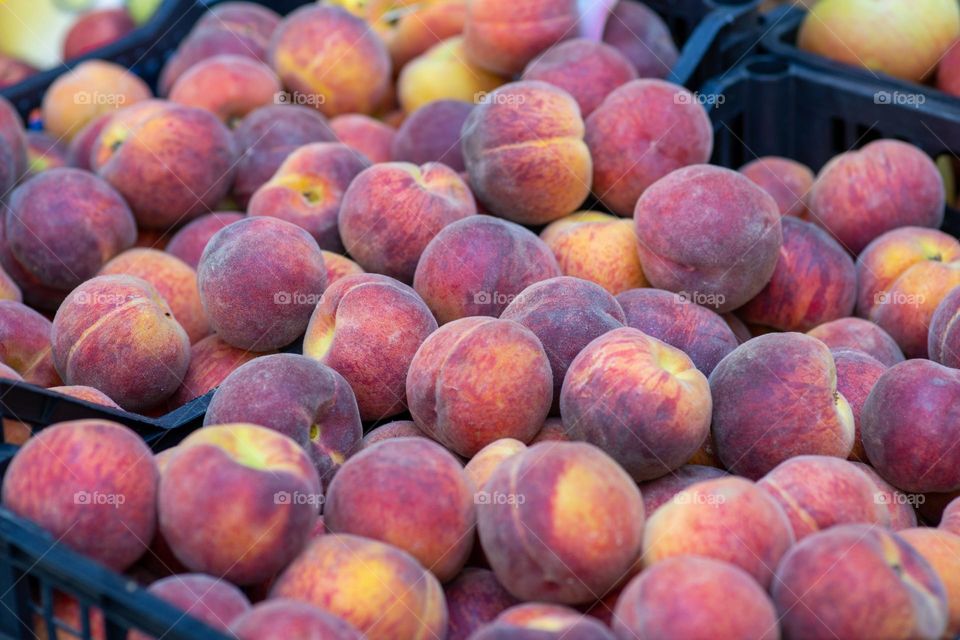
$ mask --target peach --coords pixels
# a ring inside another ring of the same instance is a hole
[[[644,482],[639,485],[643,499],[646,514],[651,514],[661,506],[672,500],[677,494],[696,483],[711,480],[729,475],[726,471],[715,467],[696,464],[686,464],[666,475],[651,481]]]
[[[511,2],[507,0],[476,0],[468,3],[464,34],[466,57],[470,62],[490,71],[506,76],[518,75],[530,61],[555,44],[576,34],[579,13],[576,0],[529,0],[523,3]]]
[[[243,592],[228,582],[203,574],[177,574],[155,581],[145,590],[150,594],[182,610],[184,614],[200,620],[215,630],[226,631],[233,622],[251,609],[251,604]],[[129,640],[148,640],[149,636],[138,632],[134,632],[129,635]]]
[[[80,385],[51,387],[50,386],[49,391],[59,393],[66,396],[81,400],[88,403],[103,406],[114,409],[121,409],[115,402],[102,392],[94,388]]]
[[[388,0],[380,5],[396,4],[405,5],[400,11],[385,11],[381,19],[396,22],[385,37],[396,69],[401,69],[409,62],[445,39],[460,35],[464,29],[467,7],[467,0],[436,0],[412,3],[406,0],[395,1]]]
[[[330,126],[339,141],[363,155],[373,163],[389,162],[392,158],[391,150],[396,133],[394,128],[384,123],[362,114],[344,114],[330,120]]]
[[[349,113],[371,113],[384,97],[389,86],[392,67],[390,56],[383,41],[360,19],[338,7],[325,6],[301,7],[287,16],[273,34],[269,52],[270,62],[285,86],[297,96],[301,94],[314,107],[329,117]]]
[[[232,193],[241,207],[246,207],[253,194],[272,177],[288,155],[301,146],[316,142],[336,142],[336,137],[326,120],[319,112],[304,106],[296,105],[273,105],[259,108],[248,115],[234,129],[234,136],[241,155],[237,165],[237,173]]]
[[[273,430],[252,424],[235,423],[204,427],[184,439],[162,470],[158,495],[159,529],[178,560],[191,570],[219,576],[238,585],[252,585],[271,578],[290,563],[307,543],[322,500],[322,486],[315,467],[308,454],[293,440]],[[224,500],[223,486],[235,487],[236,499]]]
[[[206,425],[237,422],[247,422],[267,427],[291,438],[306,450],[316,465],[322,480],[327,482],[344,461],[361,449],[362,427],[354,396],[345,379],[334,370],[309,358],[293,354],[275,354],[257,358],[237,368],[222,381],[210,402],[204,421]]]
[[[352,182],[343,197],[339,215],[339,232],[348,253],[365,270],[384,274],[407,283],[412,282],[420,258],[429,243],[443,228],[476,214],[476,206],[470,189],[455,171],[439,163],[429,163],[419,167],[408,163],[392,162],[375,165],[361,172]]]
[[[603,33],[603,41],[620,51],[635,66],[638,76],[644,78],[665,78],[678,60],[679,52],[668,27],[661,17],[641,2],[617,2],[606,21]]]
[[[95,144],[104,127],[112,120],[113,112],[100,115],[83,126],[69,142],[67,151],[68,165],[75,168],[92,171],[91,158]]]
[[[25,289],[28,301],[45,308],[51,306],[33,298],[31,285],[36,284],[48,290],[56,291],[60,300],[71,290],[95,275],[107,260],[132,246],[136,238],[136,228],[133,216],[120,194],[104,181],[87,172],[70,168],[50,170],[29,180],[13,191],[4,217],[6,249],[3,262],[11,268],[12,275],[23,274],[18,283]]]
[[[954,498],[947,506],[943,513],[939,527],[956,535],[960,535],[960,498]]]
[[[158,489],[158,472],[150,451],[138,435],[125,426],[99,419],[56,423],[34,435],[14,456],[4,478],[2,498],[4,507],[19,516],[35,522],[60,542],[117,572],[129,568],[146,550],[146,542],[152,538],[156,525],[156,501]]]
[[[18,382],[23,381],[22,376],[11,367],[0,362],[0,379]],[[4,421],[4,427],[6,430],[7,421]],[[7,441],[6,435],[3,441]]]
[[[20,179],[28,169],[27,141],[23,123],[19,114],[10,102],[4,97],[0,95],[0,138],[5,144],[7,157],[5,161],[7,165],[6,174],[0,173],[0,186],[4,186],[4,193]]]
[[[48,319],[20,302],[12,300],[0,300],[0,361],[13,370],[25,381],[38,386],[48,387],[61,385],[61,379],[54,365],[51,340],[52,324]]]
[[[324,524],[329,532],[351,534],[385,542],[409,553],[443,583],[456,576],[466,563],[472,548],[476,523],[475,488],[456,458],[441,446],[427,439],[414,437],[393,439],[364,449],[344,464],[328,487],[324,507]],[[398,495],[406,496],[398,503]]]
[[[282,19],[276,12],[263,5],[247,1],[228,1],[212,6],[197,22],[194,28],[196,32],[201,32],[207,29],[222,29],[245,35],[253,41],[265,44]]]
[[[945,637],[952,637],[960,633],[960,537],[947,531],[930,528],[914,528],[899,531],[898,535],[929,563],[943,583],[946,592],[949,617]]]
[[[289,638],[312,638],[338,640],[363,640],[364,636],[346,621],[318,607],[292,600],[279,598],[262,602],[234,620],[230,627],[231,636],[243,640],[285,640]]]
[[[41,112],[45,130],[56,138],[69,141],[87,124],[103,114],[112,112],[150,99],[152,94],[146,83],[126,68],[114,63],[101,60],[87,60],[74,67],[53,82],[44,95]]]
[[[462,151],[471,186],[479,200],[488,211],[518,223],[529,225],[546,224],[575,211],[589,195],[593,168],[591,153],[584,139],[585,129],[577,102],[563,90],[540,81],[522,81],[502,86],[488,95],[470,112],[462,131]]]
[[[427,306],[412,288],[385,276],[374,274],[363,274],[343,278],[327,289],[312,315],[304,338],[303,353],[340,373],[353,388],[362,420],[379,420],[401,413],[406,407],[405,388],[408,370],[416,352],[427,337],[437,329],[437,323]]]
[[[960,313],[960,287],[956,287],[940,301],[931,319],[928,335],[928,355],[931,360],[952,368],[960,368],[960,332],[956,331],[957,325],[955,321]]]
[[[936,87],[942,91],[954,96],[960,96],[960,46],[955,42],[947,51],[939,61],[936,74]]]
[[[822,323],[847,317],[853,313],[857,295],[857,272],[853,261],[845,250],[827,233],[815,225],[790,217],[782,219],[783,242],[774,275],[764,289],[738,311],[739,317],[747,322],[786,331],[807,331]]]
[[[290,598],[316,605],[350,623],[371,640],[395,640],[406,638],[444,637],[448,616],[441,585],[434,576],[420,566],[412,556],[401,550],[381,542],[346,534],[326,534],[315,539],[278,579],[271,591],[271,598]]]
[[[643,638],[649,640],[683,640],[699,638],[751,638],[759,640],[779,640],[778,617],[771,599],[750,575],[735,565],[705,557],[676,557],[659,562],[632,580],[618,599],[613,618],[613,629],[620,638]]]
[[[720,360],[740,345],[736,336],[720,315],[677,294],[648,288],[625,291],[616,297],[624,311],[627,326],[637,329],[686,353],[697,368],[708,377]]]
[[[383,424],[369,431],[363,438],[363,447],[366,448],[384,440],[388,440],[396,438],[419,437],[427,437],[416,425],[412,420],[398,420]]]
[[[482,489],[496,468],[506,460],[525,451],[528,447],[524,443],[512,438],[503,438],[490,443],[474,455],[464,467],[466,474],[477,489]]]
[[[322,249],[341,252],[343,247],[338,229],[338,216],[345,192],[357,175],[371,165],[366,158],[344,144],[326,143],[313,143],[298,148],[285,159],[272,178],[261,186],[251,197],[247,210],[248,215],[273,217],[298,225],[310,233]]]
[[[463,126],[475,106],[471,103],[457,100],[437,100],[426,104],[412,112],[398,129],[392,143],[390,153],[393,160],[418,164],[433,162],[443,163],[455,171],[462,172],[466,169],[462,154],[461,135]]]
[[[960,491],[960,449],[951,445],[960,435],[960,422],[952,410],[960,398],[960,372],[927,360],[909,360],[887,369],[877,381],[863,408],[861,429],[864,448],[869,459],[880,475],[898,489],[919,493]]]
[[[842,525],[810,536],[793,547],[779,565],[771,592],[785,637],[792,638],[820,637],[894,639],[918,638],[937,639],[945,632],[947,621],[947,603],[944,585],[928,562],[897,534],[864,524]]]
[[[313,237],[305,230],[291,223],[272,217],[250,217],[225,227],[212,237],[203,253],[197,271],[201,299],[212,327],[225,341],[241,349],[260,352],[273,350],[289,344],[305,332],[312,311],[326,287],[326,269],[321,251]]]
[[[68,166],[68,153],[65,145],[42,131],[28,131],[26,135],[27,144],[28,166],[27,175],[32,176],[47,170]]]
[[[482,626],[471,636],[471,640],[496,640],[509,639],[524,640],[528,639],[547,640],[572,640],[578,638],[594,640],[615,640],[613,633],[602,623],[573,609],[564,606],[536,603],[525,603],[511,607],[500,614],[492,623]]]
[[[890,335],[874,323],[859,318],[851,317],[827,322],[810,330],[807,334],[820,340],[833,350],[842,349],[850,349],[862,352],[876,359],[886,366],[892,366],[904,360],[904,356],[896,342]]]
[[[782,215],[807,219],[809,215],[807,204],[809,193],[813,187],[815,176],[811,169],[802,163],[786,158],[774,156],[767,156],[751,161],[738,170],[772,196],[776,202]]]
[[[709,435],[712,403],[707,379],[684,352],[630,327],[613,330],[594,340],[575,357],[569,367],[560,395],[560,411],[565,425],[583,439],[605,450],[638,482],[658,478],[683,465],[701,446]]]
[[[498,579],[511,594],[523,600],[578,604],[590,602],[616,585],[639,557],[644,527],[644,510],[640,492],[627,474],[604,452],[586,443],[552,443],[534,445],[525,452],[510,458],[497,467],[478,498],[478,529],[482,547]]]
[[[852,460],[867,462],[861,438],[861,421],[863,406],[875,383],[888,367],[867,354],[856,350],[846,349],[831,349],[834,359],[837,372],[837,391],[847,400],[854,418],[856,435],[853,449],[849,457]]]
[[[657,79],[641,79],[629,82],[612,91],[586,119],[586,143],[593,158],[593,192],[611,211],[625,217],[633,213],[638,199],[651,185],[677,169],[708,162],[713,148],[713,131],[706,111],[695,96],[682,87]]]
[[[37,73],[37,69],[26,62],[12,56],[0,53],[0,89],[6,89],[14,86],[22,82],[31,76]]]
[[[855,422],[849,403],[837,390],[836,366],[829,348],[817,339],[798,333],[761,335],[740,346],[720,362],[709,377],[713,401],[713,439],[720,459],[731,472],[751,478],[759,478],[787,459],[804,454],[824,455],[845,458],[850,455],[855,441]]]
[[[918,526],[917,513],[913,505],[920,500],[916,497],[904,494],[885,481],[869,464],[853,461],[852,464],[870,478],[876,486],[875,500],[887,510],[889,517],[891,530],[897,531]]]
[[[210,335],[192,344],[190,354],[190,363],[180,386],[170,400],[171,407],[178,407],[207,393],[218,386],[231,372],[260,355],[231,346],[216,335]]]
[[[693,301],[721,313],[738,308],[762,291],[775,273],[783,240],[780,215],[772,198],[742,175],[730,170],[706,165],[697,165],[676,170],[647,189],[636,203],[635,218],[640,259],[646,276],[653,286],[682,294]]]
[[[70,60],[94,51],[119,40],[134,30],[136,26],[130,14],[126,8],[119,9],[102,9],[87,12],[80,16],[70,27],[63,42],[63,60]]]
[[[406,393],[411,415],[419,428],[426,434],[460,455],[471,457],[489,443],[507,436],[528,443],[542,426],[551,406],[553,382],[548,356],[534,333],[517,322],[474,316],[450,322],[426,338],[412,360],[406,382]]]
[[[484,315],[498,317],[515,296],[531,284],[561,275],[556,260],[548,247],[530,231],[514,223],[485,215],[467,217],[446,226],[433,238],[422,252],[414,275],[413,286],[430,307],[440,324],[469,316]]]
[[[858,254],[874,239],[891,230],[910,225],[922,227],[939,228],[943,222],[945,193],[942,177],[933,161],[921,150],[909,144],[895,140],[878,140],[867,145],[860,150],[848,152],[835,157],[820,171],[809,197],[809,207],[813,220],[828,231],[851,253]],[[868,189],[872,197],[863,197],[863,189]]]
[[[348,276],[366,273],[361,266],[343,255],[328,251],[322,251],[322,253],[327,270],[327,277],[328,285],[331,285],[338,280]]]
[[[568,431],[559,417],[549,417],[544,423],[542,427],[535,437],[527,444],[534,444],[540,442],[569,442],[576,441],[575,433]]]
[[[164,250],[181,260],[194,269],[198,267],[202,253],[210,239],[221,229],[244,218],[243,213],[229,212],[216,212],[203,215],[193,220],[181,228],[171,237]]]
[[[731,476],[696,483],[678,493],[649,517],[644,535],[643,552],[644,567],[649,568],[666,559],[681,556],[699,556],[729,562],[739,567],[752,576],[765,588],[770,584],[777,564],[794,542],[793,532],[788,517],[773,498],[759,486],[743,478]]]
[[[397,82],[397,98],[404,113],[411,114],[436,101],[450,100],[475,103],[507,81],[503,76],[487,71],[476,65],[466,56],[463,37],[452,37],[435,45],[406,64],[400,72]]]
[[[168,304],[175,318],[185,330],[192,344],[210,334],[210,328],[199,295],[196,271],[174,256],[155,249],[132,249],[117,255],[100,269],[100,275],[125,275],[137,277],[151,284]]]
[[[269,66],[249,57],[240,55],[220,55],[203,60],[186,70],[171,87],[168,98],[173,102],[210,111],[230,127],[258,107],[275,103],[281,90],[280,81]]]
[[[447,602],[449,617],[447,640],[468,640],[475,631],[486,624],[492,622],[499,614],[518,603],[500,584],[492,571],[475,568],[466,568],[457,578],[445,585],[445,597]]]

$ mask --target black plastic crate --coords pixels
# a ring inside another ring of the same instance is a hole
[[[960,102],[945,96],[930,96],[926,101],[908,103],[889,100],[890,86],[885,82],[852,76],[837,75],[830,70],[806,66],[778,56],[751,56],[741,66],[706,84],[701,90],[703,94],[715,97],[710,114],[715,128],[714,164],[736,169],[757,157],[779,155],[803,162],[816,172],[833,157],[881,138],[893,138],[916,145],[934,158],[945,155],[955,159],[960,151]],[[943,229],[960,238],[960,213],[948,207]]]

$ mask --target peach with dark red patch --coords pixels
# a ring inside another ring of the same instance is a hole
[[[960,368],[960,332],[956,321],[960,313],[960,287],[956,287],[940,301],[931,319],[928,335],[928,355],[931,360],[953,368]]]
[[[438,162],[446,165],[455,171],[462,172],[466,169],[462,154],[461,134],[463,126],[475,106],[471,103],[446,99],[433,101],[418,108],[407,117],[397,131],[392,143],[391,154],[393,160],[421,164],[429,162]]]
[[[363,640],[364,636],[346,621],[317,606],[282,598],[273,598],[260,603],[244,614],[235,619],[230,626],[230,633],[239,640],[285,640],[289,638],[330,638],[334,640]]]
[[[363,155],[372,163],[378,163],[387,162],[393,159],[391,151],[396,134],[396,129],[384,123],[362,114],[345,114],[333,118],[330,122],[330,126],[340,143],[344,144]]]
[[[603,35],[603,41],[619,50],[635,67],[640,78],[666,78],[679,56],[679,52],[668,27],[662,18],[650,8],[639,2],[617,2],[607,19]]]
[[[250,602],[243,592],[228,582],[208,575],[199,574],[179,574],[160,579],[150,585],[146,590],[150,594],[182,610],[185,614],[200,620],[214,629],[221,631],[227,631],[232,622],[251,609]],[[138,632],[132,632],[129,636],[129,640],[149,640],[149,636]]]
[[[54,366],[51,341],[52,325],[48,319],[20,302],[9,300],[0,300],[0,361],[13,370],[27,382],[44,387],[53,387],[61,384],[60,376]]]
[[[756,159],[741,167],[739,171],[772,196],[777,203],[782,215],[807,219],[809,215],[807,201],[815,180],[815,174],[805,164],[786,158],[769,156]]]
[[[499,614],[518,603],[501,585],[492,571],[468,567],[455,579],[445,586],[445,597],[447,602],[449,617],[447,640],[468,640],[476,630],[495,619]]]
[[[807,334],[820,340],[833,350],[840,349],[850,349],[866,353],[887,366],[892,366],[904,360],[904,356],[896,342],[890,335],[874,323],[859,318],[851,317],[827,322],[808,331]]]
[[[171,407],[179,407],[219,386],[222,381],[236,369],[260,355],[231,346],[216,335],[210,335],[196,342],[191,346],[190,363],[181,385],[170,400]]]
[[[275,103],[281,89],[279,79],[268,66],[247,56],[239,55],[220,55],[203,60],[186,70],[171,87],[168,98],[173,102],[210,111],[229,126],[259,107]]]
[[[181,228],[171,237],[164,250],[183,261],[192,268],[197,268],[204,249],[211,238],[221,229],[244,218],[243,213],[229,212],[214,212],[202,216],[193,220]]]
[[[427,437],[416,425],[412,420],[399,420],[384,424],[369,431],[363,438],[363,447],[366,448],[385,440],[389,440],[397,438],[418,437]]]
[[[862,410],[868,396],[876,382],[888,367],[865,353],[849,349],[831,349],[834,359],[837,372],[837,391],[848,401],[854,420],[856,433],[854,446],[849,458],[853,460],[867,462],[862,442],[861,431]]]
[[[322,251],[323,256],[327,271],[328,286],[341,279],[348,276],[361,274],[365,273],[362,267],[350,259],[343,255],[328,251]]]

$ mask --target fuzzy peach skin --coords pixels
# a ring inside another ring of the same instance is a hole
[[[408,284],[412,282],[420,258],[428,244],[444,228],[455,222],[476,214],[476,204],[469,188],[455,171],[440,163],[429,163],[419,167],[410,163],[392,162],[375,165],[361,172],[346,189],[339,212],[339,232],[347,251],[356,262],[367,271],[384,274]]]
[[[721,313],[738,308],[758,294],[768,283],[775,272],[783,239],[780,214],[772,198],[742,175],[730,170],[706,165],[696,165],[677,170],[656,182],[636,203],[635,218],[640,259],[646,276],[653,286],[671,291],[683,293],[690,299]]]
[[[431,334],[422,344],[411,362],[406,382],[406,393],[411,415],[421,430],[456,453],[470,458],[488,444],[500,438],[509,437],[528,443],[541,428],[551,406],[553,385],[549,359],[535,333],[516,322],[482,317],[472,317],[450,322]]]
[[[868,463],[862,442],[861,431],[862,412],[864,404],[869,394],[876,382],[888,367],[863,351],[845,349],[831,349],[834,359],[837,372],[837,391],[848,401],[854,420],[856,432],[854,446],[849,459]]]
[[[22,302],[23,298],[21,290],[18,286],[2,267],[2,261],[0,261],[0,300],[8,300],[18,302]]]
[[[90,403],[116,409],[121,409],[118,405],[104,393],[94,388],[80,385],[68,386],[49,387],[49,391],[54,392]]]
[[[91,167],[91,158],[94,146],[104,127],[112,120],[113,111],[99,116],[85,125],[69,142],[67,153],[67,166],[90,171]]]
[[[731,476],[697,483],[678,493],[649,517],[644,535],[643,552],[644,567],[649,568],[666,559],[681,556],[699,556],[729,562],[748,572],[764,589],[770,585],[776,565],[795,541],[789,519],[776,501],[759,486],[743,478]]]
[[[416,425],[412,420],[397,420],[383,424],[367,432],[362,441],[364,449],[382,441],[396,438],[415,437],[427,437]]]
[[[260,106],[276,103],[281,89],[280,81],[269,66],[249,57],[240,55],[220,55],[203,60],[192,66],[178,78],[170,90],[169,98],[172,102],[208,110],[229,126]]]
[[[5,475],[3,486],[3,506],[19,516],[35,522],[59,541],[115,571],[124,571],[144,553],[156,527],[156,507],[158,472],[150,451],[138,435],[122,425],[102,420],[82,420],[55,424],[37,433],[16,453]]]
[[[572,361],[589,343],[610,331],[624,327],[625,316],[621,306],[613,296],[597,284],[566,275],[532,284],[517,295],[499,317],[503,320],[514,320],[534,333],[544,347],[553,375],[553,414],[558,413],[561,387]]]
[[[231,624],[251,609],[250,601],[237,587],[224,580],[200,573],[174,575],[158,580],[150,585],[146,590],[150,594],[180,609],[186,614],[198,619],[215,629],[221,631],[227,631]],[[149,640],[149,636],[138,632],[132,632],[128,636],[129,640]]]
[[[179,407],[219,386],[222,381],[236,369],[260,355],[234,347],[215,334],[206,337],[192,344],[190,355],[190,363],[181,385],[170,400],[170,407]]]
[[[890,522],[889,528],[895,531],[916,527],[918,522],[918,516],[913,504],[918,501],[916,497],[905,494],[894,487],[881,477],[874,468],[867,463],[852,461],[851,464],[868,476],[876,486],[875,500],[887,510]]]
[[[321,251],[327,270],[327,275],[328,285],[331,285],[338,280],[348,276],[366,273],[361,266],[343,255],[328,251]]]
[[[25,182],[11,193],[3,220],[6,249],[3,261],[15,279],[20,275],[19,283],[33,303],[30,289],[35,285],[58,292],[61,299],[71,290],[96,274],[105,262],[133,245],[136,238],[136,225],[131,211],[118,192],[98,177],[77,169],[65,168],[50,170]]]
[[[94,146],[91,163],[95,171],[123,195],[131,207],[139,225],[148,228],[165,229],[214,209],[229,191],[234,179],[238,157],[237,147],[229,130],[209,111],[155,99],[119,111],[104,128]]]
[[[432,0],[425,2],[421,1],[412,3],[407,0],[397,3],[387,0],[386,5],[394,4],[409,5],[399,12],[385,12],[384,19],[393,20],[391,13],[398,13],[394,27],[385,37],[396,69],[401,69],[413,59],[444,40],[461,34],[465,25],[468,0]]]
[[[338,7],[324,6],[301,7],[287,16],[273,34],[269,51],[269,60],[286,88],[296,97],[302,95],[308,104],[330,117],[347,113],[371,113],[386,94],[392,71],[391,59],[384,43],[363,21]]]
[[[270,598],[288,598],[314,604],[352,624],[370,640],[410,640],[443,637],[447,626],[447,610],[441,585],[434,576],[420,566],[412,555],[381,542],[346,534],[325,534],[315,539],[278,579],[271,591]]]
[[[801,455],[785,461],[766,474],[757,484],[771,495],[779,504],[790,520],[795,538],[799,541],[818,531],[842,524],[862,523],[886,527],[890,525],[889,511],[876,497],[877,485],[865,474],[848,461],[827,456]]]
[[[178,258],[194,269],[198,267],[201,255],[210,239],[221,229],[244,218],[242,213],[224,211],[206,214],[195,219],[179,229],[170,239],[163,250]]]
[[[240,155],[237,165],[237,173],[232,193],[239,206],[246,207],[254,192],[269,180],[287,157],[300,146],[316,142],[337,142],[336,136],[323,115],[308,106],[294,105],[273,105],[262,107],[250,113],[234,129],[234,135]]]
[[[474,455],[465,465],[464,470],[476,489],[482,489],[496,468],[507,459],[526,451],[527,445],[513,438],[502,438],[487,445]]]
[[[869,355],[889,367],[903,361],[905,357],[896,342],[889,334],[875,324],[860,318],[850,317],[827,322],[810,330],[807,334],[820,340],[833,350],[838,349],[850,349],[863,352]]]
[[[866,145],[863,149],[842,154],[830,161],[820,172],[809,197],[810,218],[828,231],[851,253],[858,254],[873,240],[884,233],[896,228],[910,225],[922,227],[940,228],[944,215],[945,193],[942,177],[933,161],[921,150],[909,144],[894,140],[879,140]]]
[[[622,293],[616,297],[625,313],[626,325],[639,330],[686,353],[701,372],[708,376],[723,357],[739,346],[739,341],[722,317],[709,309],[671,292],[649,288],[637,288]]]
[[[683,465],[701,446],[709,435],[712,403],[707,379],[683,352],[630,327],[612,330],[591,342],[572,360],[560,393],[560,412],[567,429],[607,452],[638,482],[658,478]]]
[[[904,491],[922,493],[960,491],[960,450],[952,445],[960,435],[960,421],[954,409],[960,398],[960,370],[952,369],[927,360],[907,360],[888,369],[875,384],[863,407],[861,430],[864,448],[869,459],[880,475],[894,486]]]
[[[736,474],[756,479],[791,457],[806,454],[824,455],[845,458],[851,453],[855,440],[855,422],[849,403],[837,390],[837,375],[833,357],[825,344],[804,334],[786,333],[761,335],[740,346],[720,362],[709,377],[713,401],[713,438],[719,458],[727,469]]]
[[[610,629],[600,622],[574,609],[558,605],[535,603],[524,603],[512,607],[504,611],[491,623],[481,626],[469,639],[474,640],[534,640],[616,640]]]
[[[336,370],[347,380],[356,396],[361,418],[366,421],[377,421],[401,413],[406,407],[405,385],[411,361],[424,340],[437,329],[437,323],[427,306],[412,288],[388,277],[376,274],[362,274],[343,278],[327,289],[312,315],[303,341],[303,354]]]
[[[322,485],[315,467],[308,454],[293,440],[271,429],[251,424],[234,423],[203,427],[186,438],[162,468],[158,496],[159,529],[177,559],[192,571],[209,573],[239,585],[253,585],[271,578],[290,563],[307,543],[315,523],[322,498]],[[237,500],[224,500],[223,486],[233,486],[239,494]]]
[[[810,536],[793,547],[779,565],[771,591],[785,637],[794,638],[832,637],[842,639],[871,638],[879,640],[936,639],[943,635],[947,624],[947,603],[944,585],[928,562],[903,539],[896,534],[870,525],[855,524],[839,526]]]
[[[475,487],[456,458],[441,446],[427,439],[415,437],[393,439],[364,449],[345,463],[328,487],[324,507],[324,523],[328,532],[351,534],[385,542],[409,553],[443,583],[456,576],[464,566],[472,549],[476,524]]]
[[[97,9],[86,12],[77,18],[71,25],[64,38],[63,45],[63,60],[70,60],[91,52],[120,40],[135,29],[136,25],[129,11],[125,8],[112,8],[110,9]]]
[[[960,47],[955,41],[940,60],[937,68],[936,77],[936,87],[942,91],[954,96],[960,96]]]
[[[466,57],[470,62],[490,71],[505,76],[512,76],[520,73],[528,63],[544,51],[561,41],[577,35],[578,9],[577,0],[530,0],[521,4],[507,0],[473,0],[468,5],[464,32]]]
[[[389,162],[392,158],[391,151],[396,132],[393,127],[363,114],[346,114],[333,118],[330,122],[330,126],[339,141],[363,155],[373,163]]]
[[[629,82],[614,90],[586,119],[585,141],[593,158],[593,191],[597,198],[613,212],[622,216],[633,214],[638,199],[652,184],[679,168],[708,162],[713,148],[712,126],[704,108],[697,99],[684,88],[658,79],[641,79]]]
[[[350,185],[359,174],[370,166],[370,162],[363,156],[344,144],[330,143],[313,143],[298,148],[285,159],[272,178],[260,187],[251,197],[247,210],[248,216],[266,216],[278,218],[297,225],[308,231],[317,242],[321,249],[342,253],[343,248],[338,227],[338,218],[344,195]]]
[[[0,361],[13,370],[27,382],[44,387],[57,386],[61,384],[61,379],[54,365],[51,337],[53,327],[48,319],[20,302],[9,300],[0,300]]]
[[[53,82],[44,95],[41,112],[45,130],[58,139],[69,141],[88,123],[105,113],[111,113],[151,98],[152,94],[146,83],[126,68],[114,63],[101,60],[88,60],[77,65]]]
[[[646,640],[693,640],[699,638],[749,638],[759,640],[780,640],[778,618],[771,599],[750,575],[735,565],[704,557],[676,557],[659,562],[632,580],[618,599],[613,616],[613,628],[618,637],[623,639],[642,638]]]
[[[68,166],[68,161],[66,145],[60,141],[41,131],[26,131],[28,162],[28,170],[27,175],[32,176],[50,169]]]
[[[857,272],[853,261],[847,252],[827,233],[815,225],[790,217],[782,219],[783,242],[774,275],[764,289],[738,311],[738,316],[746,322],[786,331],[807,331],[825,322],[844,318],[853,314],[857,293]]]
[[[463,38],[458,36],[449,38],[433,46],[404,66],[397,80],[397,98],[404,113],[411,114],[428,105],[440,100],[451,100],[476,103],[507,81],[505,77],[487,71],[472,63],[466,55]]]
[[[72,292],[58,310],[53,322],[51,337],[53,360],[66,385],[91,386],[100,390],[128,411],[142,411],[158,405],[172,395],[180,385],[189,364],[190,344],[187,334],[174,318],[170,308],[155,288],[144,280],[127,275],[104,275],[89,280]]]
[[[5,191],[15,183],[28,169],[27,141],[23,122],[18,112],[5,97],[0,96],[0,139],[6,143],[8,158],[8,175],[0,174],[0,185],[5,185]]]
[[[315,464],[323,481],[327,482],[344,461],[361,448],[362,428],[355,398],[346,381],[340,374],[310,358],[293,354],[276,354],[257,358],[237,368],[223,380],[210,402],[204,421],[206,425],[234,422],[254,423],[273,429],[291,438],[306,450]]]
[[[338,640],[362,640],[366,638],[357,629],[344,620],[317,606],[282,598],[274,598],[260,603],[244,614],[236,618],[230,626],[231,637],[235,637],[239,640],[285,640],[289,638],[312,638]]]
[[[635,2],[617,2],[607,20],[603,34],[603,41],[617,49],[630,60],[635,67],[639,76],[645,78],[666,78],[680,55],[668,27],[661,17],[643,3]]]
[[[954,498],[944,509],[939,527],[940,528],[960,536],[960,499]]]
[[[945,530],[924,527],[907,529],[898,532],[899,536],[927,561],[942,581],[946,592],[948,608],[948,623],[944,637],[955,637],[960,631],[960,536]]]
[[[392,142],[391,155],[393,160],[418,164],[430,162],[438,162],[446,165],[455,171],[462,172],[466,170],[462,153],[461,134],[463,126],[474,107],[474,103],[457,100],[437,100],[422,106],[411,113],[400,126]]]
[[[444,227],[423,250],[414,275],[413,286],[430,307],[440,324],[469,316],[499,316],[515,296],[531,284],[561,275],[557,262],[549,248],[529,230],[511,222],[485,215],[476,215],[460,220]]]
[[[204,251],[197,269],[200,296],[212,328],[228,343],[242,349],[259,352],[269,351],[288,345],[304,333],[313,310],[327,286],[326,269],[321,251],[313,237],[305,230],[291,223],[272,217],[248,217],[221,230],[212,237]]]
[[[194,28],[197,33],[213,29],[225,30],[246,36],[251,42],[266,44],[269,38],[280,22],[280,16],[268,7],[251,2],[241,1],[228,1],[212,7],[198,20]]]
[[[567,430],[560,417],[548,417],[543,426],[534,438],[529,444],[533,444],[539,442],[553,442],[557,441],[570,442],[577,440],[576,434]]]
[[[816,177],[811,169],[802,163],[786,158],[774,156],[766,156],[752,161],[739,168],[739,172],[769,193],[776,201],[782,215],[807,219],[809,215],[807,202]]]
[[[960,368],[960,331],[956,331],[959,326],[956,321],[960,313],[960,287],[956,287],[940,301],[931,319],[928,335],[928,357],[935,362],[954,368]]]
[[[478,496],[478,529],[482,547],[498,579],[509,592],[522,600],[578,604],[591,602],[619,582],[639,557],[644,525],[643,503],[637,487],[615,461],[597,448],[585,443],[545,443],[535,445],[499,465]]]
[[[521,224],[530,225],[546,224],[575,211],[589,195],[593,169],[590,150],[584,140],[585,128],[577,102],[563,90],[541,81],[522,81],[502,86],[488,95],[471,111],[462,129],[462,150],[471,188],[487,211]]]
[[[693,464],[686,464],[666,475],[651,481],[644,482],[639,484],[644,503],[646,513],[651,514],[661,506],[668,503],[679,493],[689,487],[700,482],[728,476],[727,472],[716,467]]]
[[[131,249],[116,256],[103,266],[98,275],[126,275],[138,277],[151,284],[168,304],[175,318],[185,330],[192,344],[210,334],[210,327],[200,299],[196,272],[188,265],[170,254],[153,249]]]
[[[497,580],[495,574],[490,570],[468,567],[462,571],[457,578],[445,585],[445,595],[449,616],[447,640],[468,640],[475,631],[486,624],[492,622],[499,614],[519,602],[507,592]]]

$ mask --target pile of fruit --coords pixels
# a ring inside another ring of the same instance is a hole
[[[214,6],[168,61],[156,93],[127,70],[102,60],[81,64],[51,85],[41,108],[44,133],[29,138],[11,107],[0,101],[0,376],[142,415],[161,415],[215,389],[202,428],[157,455],[127,427],[98,419],[55,424],[32,435],[8,420],[5,437],[23,442],[2,483],[3,507],[42,526],[60,543],[138,581],[150,592],[231,636],[247,640],[308,638],[392,640],[938,639],[960,634],[960,241],[942,232],[946,193],[938,168],[922,150],[886,139],[836,157],[817,173],[789,158],[761,157],[736,171],[710,165],[714,131],[699,95],[662,80],[678,53],[661,18],[638,2],[578,3],[573,0],[387,0],[317,3],[282,17],[262,6],[236,1]],[[81,603],[62,593],[53,605],[59,619],[80,628]],[[93,638],[104,637],[103,614],[92,610]]]

